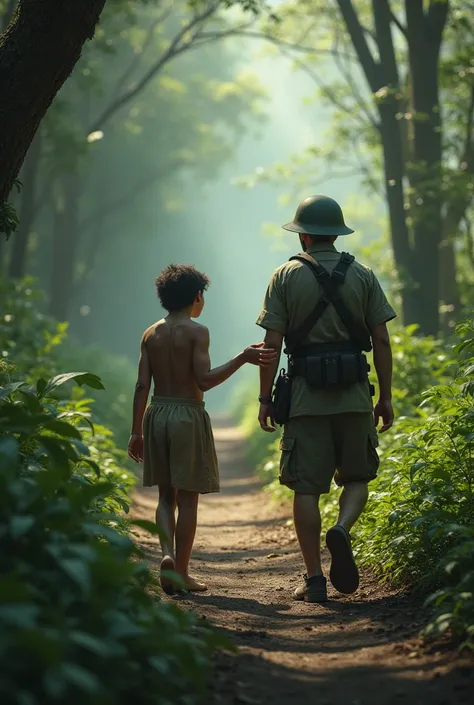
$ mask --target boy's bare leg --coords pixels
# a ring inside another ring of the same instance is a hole
[[[176,572],[184,579],[187,589],[194,591],[203,591],[207,589],[206,585],[198,582],[189,576],[189,564],[196,531],[199,494],[183,490],[178,490],[177,494],[178,516],[176,528]]]
[[[164,534],[160,538],[161,547],[163,556],[160,567],[160,581],[162,589],[168,594],[172,594],[175,589],[171,580],[163,574],[163,571],[175,571],[175,565],[174,541],[175,537],[175,521],[176,493],[175,489],[169,486],[159,486],[159,502],[156,511],[156,522],[162,530]]]

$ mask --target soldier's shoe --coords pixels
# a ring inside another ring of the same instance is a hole
[[[326,579],[323,575],[319,575],[309,578],[304,574],[304,584],[296,589],[293,596],[295,600],[313,603],[322,603],[328,601],[327,592],[327,583]]]
[[[356,591],[359,586],[359,572],[355,562],[352,550],[350,536],[343,526],[335,525],[326,533],[326,544],[331,556],[330,580],[335,589],[339,592],[345,594],[350,594]]]

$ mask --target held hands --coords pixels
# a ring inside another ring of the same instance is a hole
[[[138,463],[143,461],[143,446],[144,448],[143,439],[143,435],[133,434],[130,437],[128,447],[128,454],[134,461]]]
[[[263,367],[271,365],[277,358],[277,353],[274,349],[264,348],[264,342],[247,347],[242,354],[244,362]]]
[[[383,400],[379,399],[375,406],[374,411],[374,416],[375,426],[377,427],[381,418],[383,423],[383,424],[378,433],[384,433],[392,427],[394,418],[394,414],[391,401],[389,400]]]

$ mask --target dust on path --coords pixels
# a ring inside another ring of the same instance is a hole
[[[291,593],[301,580],[302,566],[293,530],[288,524],[290,508],[275,506],[261,490],[260,483],[243,459],[244,440],[239,430],[226,423],[225,419],[215,419],[214,428],[221,473],[222,493],[202,497],[193,561],[194,574],[208,583],[209,592],[180,601],[183,607],[190,608],[222,629],[238,647],[238,654],[218,657],[209,703],[228,705],[298,705],[302,703],[325,705],[452,705],[472,702],[474,687],[473,660],[467,656],[459,657],[447,649],[423,647],[417,637],[423,617],[420,606],[409,597],[383,588],[368,574],[362,574],[360,590],[350,598],[340,596],[330,588],[330,602],[322,606],[291,601]],[[136,496],[135,516],[153,519],[156,502],[156,489],[141,489]],[[154,539],[142,537],[140,542],[150,558],[157,563],[160,555]]]

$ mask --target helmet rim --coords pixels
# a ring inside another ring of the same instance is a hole
[[[354,233],[354,230],[345,225],[343,226],[321,226],[304,224],[298,221],[293,221],[282,226],[282,228],[288,231],[315,236],[342,236]]]

